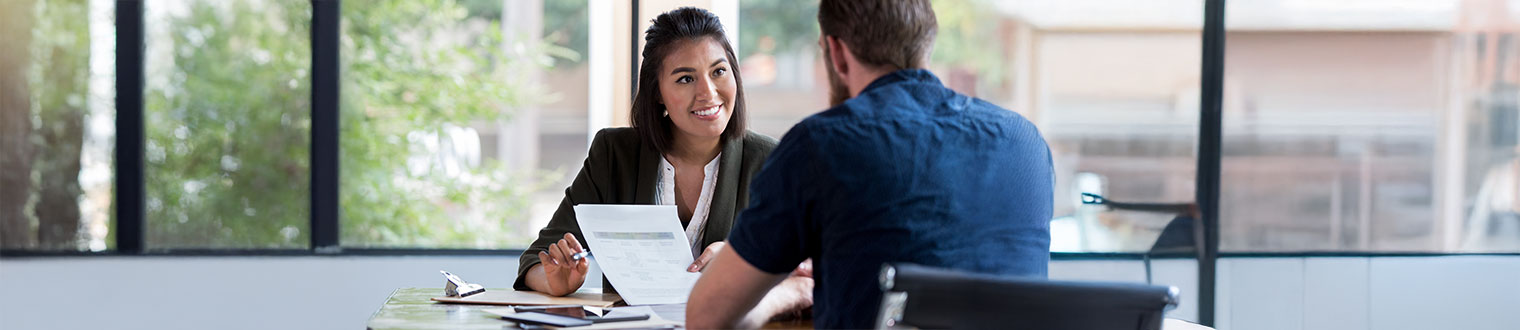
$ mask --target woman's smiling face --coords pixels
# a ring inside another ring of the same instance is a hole
[[[708,38],[681,41],[671,44],[672,48],[660,65],[659,82],[660,99],[675,127],[673,134],[679,141],[682,137],[700,139],[719,138],[724,131],[733,112],[734,100],[737,88],[725,50],[720,43]]]

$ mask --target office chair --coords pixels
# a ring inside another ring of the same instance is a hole
[[[1140,203],[1120,202],[1109,200],[1102,196],[1090,193],[1081,193],[1082,204],[1105,206],[1111,210],[1119,210],[1173,214],[1174,218],[1165,226],[1150,249],[1142,255],[1146,281],[1147,284],[1152,284],[1152,259],[1158,256],[1179,255],[1186,255],[1191,254],[1199,260],[1205,259],[1203,239],[1205,227],[1196,224],[1199,217],[1197,205],[1193,203]]]
[[[1049,281],[1042,279],[1007,277],[969,273],[903,263],[885,264],[880,274],[880,283],[884,293],[876,324],[878,329],[890,329],[910,327],[934,329],[1130,329],[1159,330],[1166,311],[1179,304],[1179,290],[1174,287],[1119,283]]]

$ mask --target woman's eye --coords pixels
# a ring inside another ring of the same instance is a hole
[[[725,68],[721,68],[714,70],[713,75],[714,76],[722,76],[727,73],[727,69]]]
[[[676,81],[676,83],[683,84],[689,83],[692,82],[693,78],[689,76],[681,76],[683,77],[679,77]]]

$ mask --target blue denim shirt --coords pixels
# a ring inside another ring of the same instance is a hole
[[[802,121],[785,135],[751,185],[751,203],[739,216],[729,238],[730,247],[750,264],[768,273],[787,273],[807,258],[814,259],[814,325],[819,328],[873,328],[881,294],[877,278],[883,262],[905,262],[983,273],[1046,278],[1049,255],[1049,222],[1052,212],[1053,173],[1048,146],[1033,124],[1016,113],[948,89],[928,70],[900,70],[877,79],[853,99]]]

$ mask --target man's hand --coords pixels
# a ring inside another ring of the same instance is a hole
[[[572,261],[571,256],[584,250],[572,234],[566,233],[563,239],[550,245],[545,252],[538,252],[546,286],[544,293],[554,296],[563,296],[574,292],[582,286],[588,272],[589,260],[584,258]]]
[[[783,316],[795,314],[813,306],[813,292],[815,283],[813,278],[801,276],[789,276],[770,290],[754,309],[747,314],[740,326],[758,325]]]
[[[809,258],[800,263],[796,269],[791,273],[791,276],[797,276],[811,278],[813,277],[813,261]]]
[[[726,242],[719,241],[709,245],[694,261],[687,269],[688,272],[702,272],[707,266],[726,246]]]
[[[806,303],[811,305],[811,278],[797,277],[807,280],[793,280],[805,283],[791,283],[791,287],[773,291],[774,287],[788,277],[788,273],[769,274],[751,265],[732,250],[724,248],[718,251],[693,288],[687,304],[686,325],[687,329],[715,329],[752,328],[760,326],[765,320],[783,310],[796,305],[801,299],[790,294],[799,292],[804,288],[809,292]],[[770,301],[762,306],[756,306],[765,298]]]

